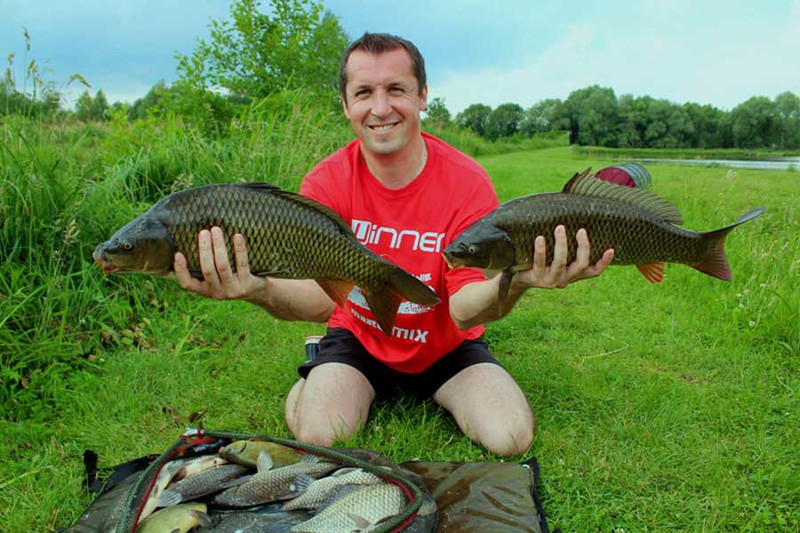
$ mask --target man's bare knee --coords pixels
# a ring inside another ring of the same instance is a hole
[[[509,428],[505,431],[495,431],[485,435],[481,435],[477,436],[477,440],[490,451],[496,454],[506,457],[523,454],[528,450],[532,443],[534,432],[533,427],[528,425]]]

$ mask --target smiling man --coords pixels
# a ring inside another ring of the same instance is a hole
[[[415,275],[437,293],[443,303],[431,308],[403,302],[390,337],[379,328],[362,294],[355,287],[344,308],[336,306],[312,280],[288,280],[254,277],[249,272],[245,244],[240,235],[235,236],[236,272],[230,266],[221,230],[214,228],[199,235],[200,259],[205,281],[191,279],[183,256],[176,254],[175,269],[178,280],[185,288],[220,299],[241,298],[261,306],[272,315],[285,320],[328,321],[327,333],[320,342],[318,355],[298,369],[301,377],[288,394],[285,411],[287,425],[297,439],[323,446],[348,437],[366,420],[373,400],[408,393],[432,399],[452,414],[464,434],[501,456],[523,453],[533,440],[534,419],[524,393],[483,343],[484,323],[508,313],[525,290],[532,287],[553,288],[599,274],[611,261],[610,250],[596,265],[589,265],[589,242],[585,230],[577,233],[579,248],[576,260],[568,265],[565,228],[557,228],[553,265],[544,265],[545,239],[536,239],[534,268],[514,275],[509,293],[510,304],[500,314],[497,301],[499,276],[488,280],[476,269],[449,270],[440,252],[460,233],[499,204],[488,174],[473,160],[420,128],[420,114],[426,108],[427,88],[423,57],[411,42],[392,35],[367,33],[348,47],[342,60],[339,83],[342,106],[357,138],[316,166],[304,179],[299,192],[332,208],[352,227],[357,238],[371,250]]]

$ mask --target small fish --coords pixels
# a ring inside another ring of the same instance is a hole
[[[139,517],[140,522],[145,519],[156,510],[159,506],[160,497],[170,483],[175,479],[180,479],[181,470],[183,466],[180,461],[171,461],[162,466],[150,491],[147,500]]]
[[[309,515],[301,511],[260,513],[252,512],[229,512],[213,517],[214,526],[208,530],[202,530],[211,533],[286,533],[294,526],[308,519]]]
[[[301,460],[302,454],[292,448],[276,443],[258,440],[240,440],[232,443],[220,449],[218,453],[222,457],[230,461],[255,469],[260,452],[264,451],[268,452],[273,461],[274,467],[286,466],[291,464],[295,464]]]
[[[555,227],[564,224],[568,237],[568,262],[575,260],[577,248],[575,234],[579,228],[585,228],[591,241],[590,263],[595,263],[607,249],[614,248],[613,264],[634,264],[650,282],[661,282],[666,262],[686,264],[706,274],[727,281],[733,277],[724,252],[725,237],[734,228],[759,216],[765,208],[752,209],[733,224],[714,231],[699,233],[681,228],[683,217],[673,204],[647,190],[616,185],[594,178],[588,169],[568,181],[562,192],[529,195],[506,202],[462,232],[442,253],[451,268],[472,267],[503,272],[500,283],[499,298],[501,304],[505,301],[512,277],[518,271],[531,268],[536,236],[543,235],[546,239],[547,265],[553,261]]]
[[[213,503],[228,507],[246,507],[295,497],[307,490],[308,484],[303,482],[304,478],[303,474],[312,478],[323,476],[336,469],[338,465],[328,462],[321,461],[314,455],[304,455],[301,462],[288,466],[272,469],[272,462],[268,453],[262,451],[258,460],[258,473],[245,480],[226,489],[213,498]]]
[[[221,485],[251,472],[252,470],[245,466],[233,463],[226,463],[215,468],[180,480],[169,486],[160,496],[158,506],[164,507],[199,498],[221,490]]]
[[[207,507],[204,503],[192,502],[165,508],[155,512],[144,520],[140,522],[135,531],[137,533],[185,533],[198,526],[206,527],[210,527],[212,522],[206,513]]]
[[[295,533],[327,533],[335,531],[361,531],[370,528],[383,520],[400,512],[408,501],[403,490],[394,484],[386,483],[379,483],[358,488],[342,496],[307,521],[294,527],[290,530]]]
[[[213,226],[220,226],[227,238],[228,255],[232,258],[232,236],[238,232],[246,238],[250,270],[254,275],[290,279],[314,279],[332,300],[343,308],[354,285],[361,289],[379,325],[386,335],[391,336],[397,310],[403,299],[425,306],[437,305],[440,300],[432,289],[414,276],[371,251],[358,241],[352,230],[335,211],[308,198],[265,183],[210,185],[176,192],[160,200],[147,211],[117,231],[108,241],[97,246],[93,254],[94,261],[106,272],[136,272],[165,276],[172,271],[175,252],[181,252],[186,258],[192,276],[202,279],[198,251],[198,233]]]
[[[299,496],[286,502],[283,507],[285,510],[304,509],[316,509],[330,498],[330,496],[342,487],[353,485],[366,485],[381,482],[381,478],[373,474],[357,468],[346,468],[341,469],[326,477],[312,481],[305,492]]]

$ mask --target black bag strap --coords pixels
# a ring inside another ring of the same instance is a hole
[[[83,459],[86,477],[84,481],[84,487],[87,492],[102,494],[116,486],[122,481],[131,475],[145,469],[159,455],[153,454],[145,456],[117,465],[113,467],[98,469],[98,456],[96,452],[88,449],[84,451]],[[110,473],[110,475],[102,475],[102,474]]]
[[[551,533],[548,525],[543,506],[539,497],[540,477],[540,470],[538,462],[534,456],[520,464],[532,470],[534,481],[531,495],[535,505],[539,519],[539,523],[542,533]],[[552,533],[561,533],[560,528],[556,528]]]

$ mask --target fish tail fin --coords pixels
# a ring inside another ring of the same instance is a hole
[[[765,208],[761,207],[750,211],[745,214],[736,222],[723,228],[702,234],[704,242],[711,242],[708,251],[701,261],[688,265],[699,271],[725,281],[730,281],[732,278],[732,273],[725,254],[724,246],[727,235],[736,227],[755,218],[764,212]]]
[[[387,273],[384,284],[376,290],[368,291],[362,287],[362,292],[379,325],[387,336],[391,336],[397,311],[404,298],[416,304],[432,306],[438,304],[440,300],[433,290],[418,279],[399,267],[392,264]]]

